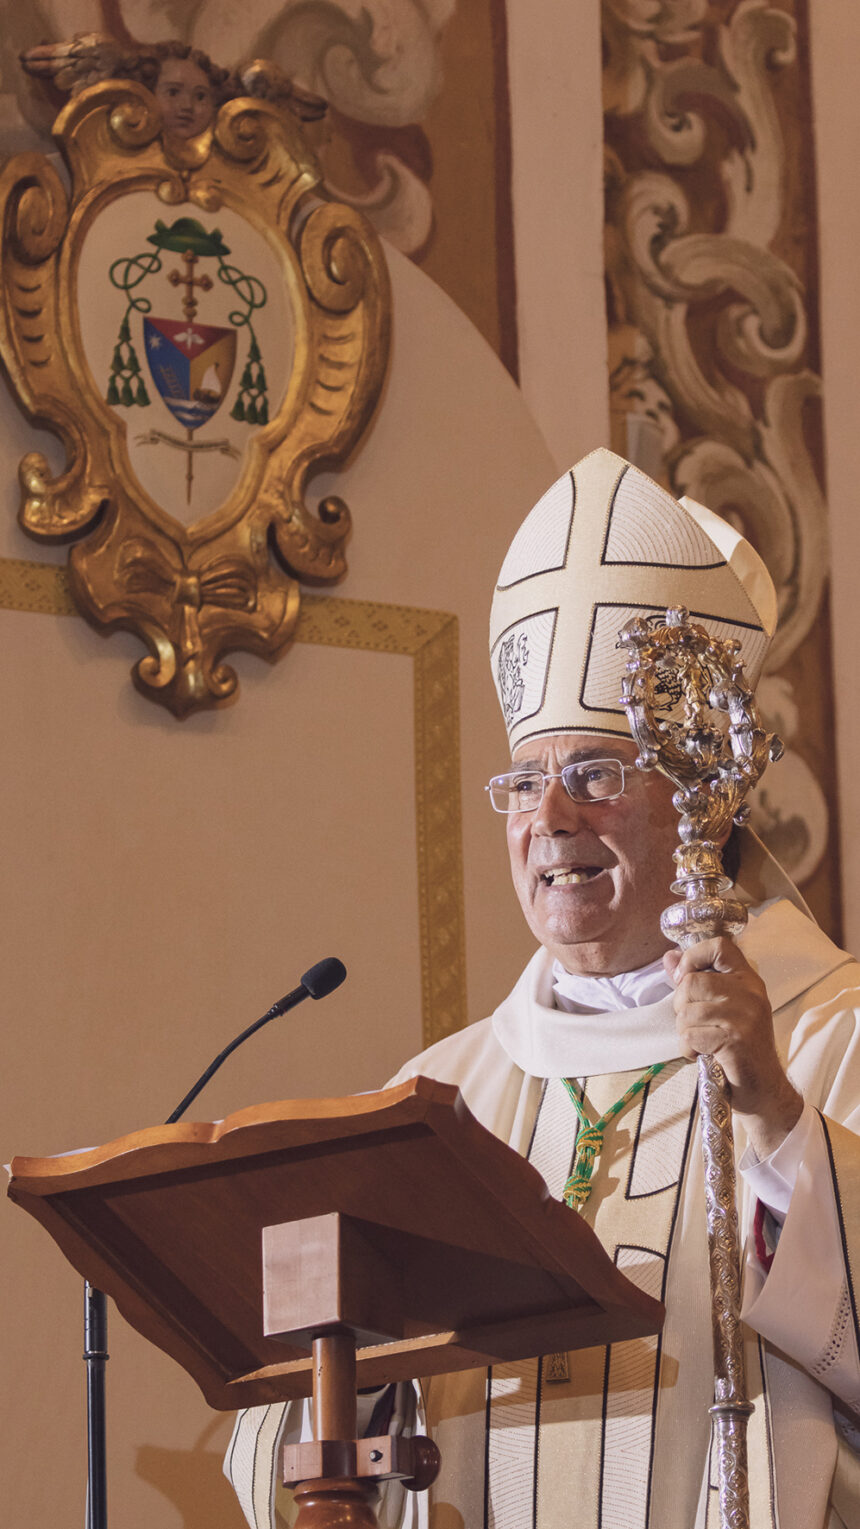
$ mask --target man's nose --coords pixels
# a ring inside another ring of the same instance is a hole
[[[532,832],[540,834],[574,833],[584,826],[587,821],[586,815],[588,811],[587,804],[574,801],[567,791],[560,777],[554,777],[545,781],[543,797],[533,816]]]

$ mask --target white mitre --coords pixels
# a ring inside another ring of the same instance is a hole
[[[776,592],[763,561],[740,533],[702,506],[684,497],[679,501],[633,465],[603,447],[589,454],[553,485],[532,510],[513,539],[498,578],[490,617],[490,646],[493,675],[512,751],[531,738],[575,732],[630,738],[629,726],[620,699],[625,658],[618,646],[618,631],[636,616],[663,625],[668,607],[686,606],[692,618],[720,638],[738,640],[748,683],[755,687],[777,619]]]
[[[626,657],[618,645],[619,631],[635,616],[662,626],[669,607],[686,606],[692,618],[718,637],[738,640],[748,684],[756,686],[777,621],[777,594],[763,561],[739,532],[694,500],[676,499],[643,472],[602,447],[586,456],[548,490],[522,523],[505,558],[494,593],[490,622],[491,665],[512,753],[529,739],[577,732],[630,739],[629,723],[620,699]],[[741,831],[741,869],[737,884],[754,904],[781,895],[809,914],[801,894],[755,834],[746,826]],[[666,698],[666,713],[672,714],[671,696]]]

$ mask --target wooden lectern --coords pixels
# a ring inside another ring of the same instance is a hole
[[[296,1487],[301,1529],[375,1525],[370,1499],[375,1482],[395,1476],[418,1489],[433,1481],[439,1462],[430,1441],[389,1437],[356,1440],[356,1388],[622,1340],[660,1331],[665,1310],[621,1275],[584,1221],[549,1195],[538,1171],[474,1121],[454,1086],[418,1078],[391,1090],[336,1100],[301,1100],[249,1108],[215,1124],[183,1123],[143,1130],[98,1149],[48,1159],[15,1158],[9,1195],[42,1223],[80,1274],[112,1297],[127,1321],[189,1371],[211,1406],[222,1410],[313,1395],[314,1441],[286,1448],[283,1479]]]

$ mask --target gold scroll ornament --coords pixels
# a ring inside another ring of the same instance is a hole
[[[311,475],[342,463],[362,439],[381,391],[389,351],[391,292],[381,246],[367,221],[353,209],[322,199],[318,167],[293,120],[266,102],[230,100],[201,135],[183,142],[164,133],[155,98],[136,82],[107,80],[81,92],[59,113],[54,133],[69,172],[70,189],[45,156],[18,154],[0,172],[3,224],[0,354],[14,393],[30,419],[61,437],[67,465],[55,476],[42,453],[31,451],[20,461],[20,524],[36,540],[71,543],[68,577],[76,605],[98,629],[131,629],[149,650],[132,669],[137,688],[179,716],[230,700],[238,684],[224,654],[240,648],[274,660],[296,633],[302,582],[324,586],[344,577],[351,514],[340,498],[325,499],[314,513],[304,500]],[[79,300],[80,281],[102,230],[121,227],[127,208],[129,225],[146,216],[155,233],[105,265],[104,306],[128,303],[112,365],[94,375],[92,326],[106,320]],[[283,363],[287,338],[264,311],[256,332],[246,319],[265,284],[240,269],[221,228],[244,231],[273,271],[281,311],[290,315],[291,365]],[[212,367],[194,383],[147,377],[144,362],[165,336],[190,348],[211,345]],[[140,441],[178,478],[175,491],[159,494],[132,464]],[[194,520],[192,483],[195,470],[216,484],[216,499]],[[278,390],[267,395],[261,356],[284,371]],[[223,402],[216,440],[197,427]],[[144,327],[156,301],[167,313],[158,332]],[[207,316],[221,295],[221,326]],[[117,297],[116,271],[128,274],[123,294]],[[194,248],[217,253],[207,264]],[[225,281],[234,307],[225,313]],[[143,416],[150,430],[133,435]]]

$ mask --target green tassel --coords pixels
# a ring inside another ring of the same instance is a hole
[[[602,1150],[605,1127],[642,1092],[648,1083],[662,1071],[667,1063],[658,1063],[652,1065],[595,1123],[589,1121],[584,1108],[570,1079],[561,1079],[579,1118],[579,1124],[573,1168],[562,1193],[563,1200],[571,1209],[580,1209],[589,1199],[592,1187],[591,1179],[596,1159]]]
[[[108,404],[115,407],[119,405],[120,402],[115,375],[111,375],[109,380],[106,400]]]
[[[575,1158],[572,1171],[564,1187],[562,1199],[572,1208],[586,1204],[592,1189],[591,1178],[595,1161],[603,1148],[603,1127],[598,1124],[581,1128],[577,1137]]]

